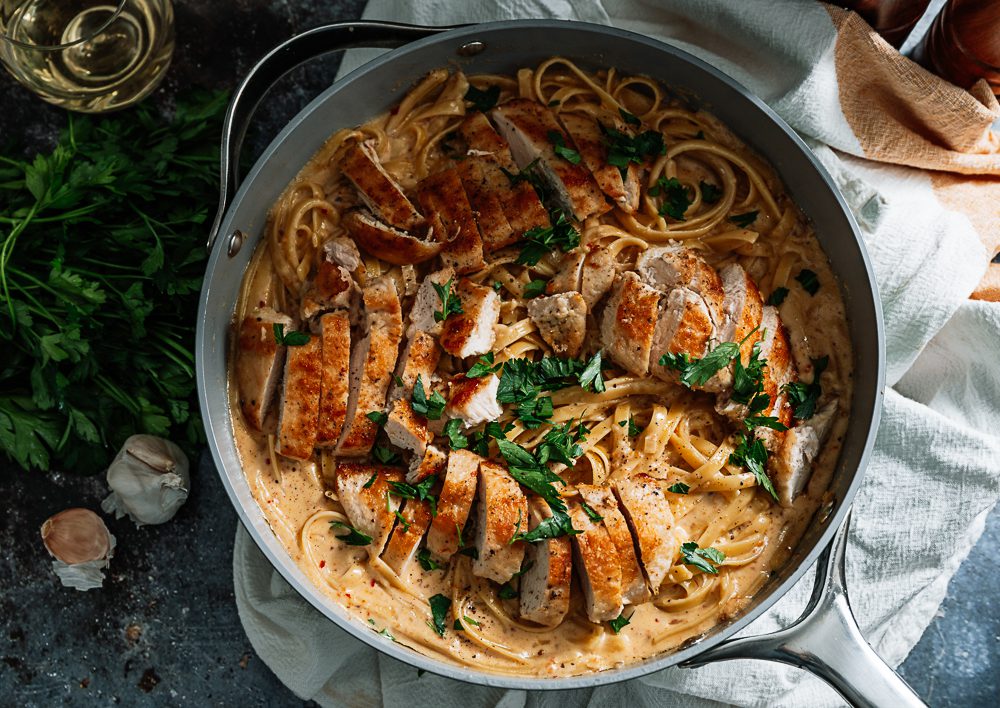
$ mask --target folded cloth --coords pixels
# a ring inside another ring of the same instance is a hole
[[[928,73],[900,55],[853,13],[817,3],[774,3],[763,0],[673,0],[667,3],[636,0],[540,0],[456,2],[449,0],[371,0],[364,17],[427,24],[443,24],[529,17],[558,17],[611,24],[677,44],[737,79],[766,101],[805,138],[833,176],[858,219],[875,266],[886,321],[889,386],[875,450],[856,502],[846,564],[854,611],[869,642],[892,665],[900,664],[927,626],[945,594],[948,581],[982,532],[984,521],[1000,495],[1000,370],[995,359],[1000,343],[1000,289],[986,268],[1000,245],[1000,140],[990,127],[1000,114],[996,100],[981,84],[966,92]],[[474,687],[417,671],[376,653],[323,619],[279,577],[242,529],[237,530],[234,564],[237,603],[244,626],[257,653],[297,695],[328,705],[644,705],[738,703],[744,705],[841,705],[831,688],[801,670],[760,662],[730,662],[693,669],[669,669],[629,683],[585,691],[539,694]],[[809,597],[811,578],[806,578],[745,632],[751,634],[770,632],[793,621]],[[350,70],[373,55],[357,53],[346,56],[342,72]]]

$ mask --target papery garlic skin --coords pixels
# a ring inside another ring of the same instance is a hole
[[[57,514],[44,522],[41,528],[41,536],[48,552],[54,559],[52,563],[53,570],[63,585],[83,591],[102,587],[105,570],[108,566],[117,542],[98,515],[88,509],[71,508]]]
[[[189,465],[187,457],[179,447],[170,441],[152,435],[134,435],[129,437],[109,467],[107,473],[107,481],[113,492],[102,502],[102,509],[108,513],[114,513],[117,519],[127,515],[139,526],[161,524],[171,519],[188,497],[190,484]]]

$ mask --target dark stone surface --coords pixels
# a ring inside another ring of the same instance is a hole
[[[171,523],[137,530],[129,520],[107,522],[119,545],[104,589],[81,594],[58,585],[37,532],[45,518],[71,505],[97,509],[107,490],[102,478],[29,474],[7,468],[0,470],[0,489],[4,493],[3,547],[0,557],[0,706],[106,705],[151,706],[280,706],[301,704],[255,656],[239,622],[233,598],[231,563],[236,516],[211,467],[193,470],[193,494]],[[932,706],[996,706],[1000,700],[1000,617],[996,590],[1000,574],[1000,511],[990,516],[985,534],[955,576],[939,613],[900,671]],[[176,4],[178,44],[170,76],[151,99],[167,110],[177,89],[189,86],[228,88],[273,44],[314,24],[359,17],[364,1],[179,0]],[[28,152],[51,145],[64,120],[60,111],[38,100],[0,73],[0,145],[19,144]],[[269,96],[251,133],[249,152],[258,153],[280,126],[332,80],[338,60],[331,56],[294,71]]]

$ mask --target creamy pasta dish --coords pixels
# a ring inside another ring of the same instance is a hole
[[[230,378],[232,422],[247,480],[274,533],[310,580],[372,632],[441,660],[499,673],[558,677],[608,669],[665,652],[738,614],[788,556],[826,496],[851,406],[852,352],[840,290],[810,225],[772,169],[708,112],[691,110],[650,78],[604,69],[592,73],[561,57],[510,75],[466,75],[452,68],[430,72],[390,112],[333,134],[272,206],[265,233],[245,277],[232,335]]]

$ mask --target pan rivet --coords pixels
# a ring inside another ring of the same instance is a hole
[[[234,230],[229,239],[227,254],[230,258],[235,257],[239,252],[243,244],[245,236],[241,230],[237,229]]]
[[[462,45],[455,51],[458,55],[466,57],[474,56],[485,50],[486,46],[482,41],[472,41]]]

